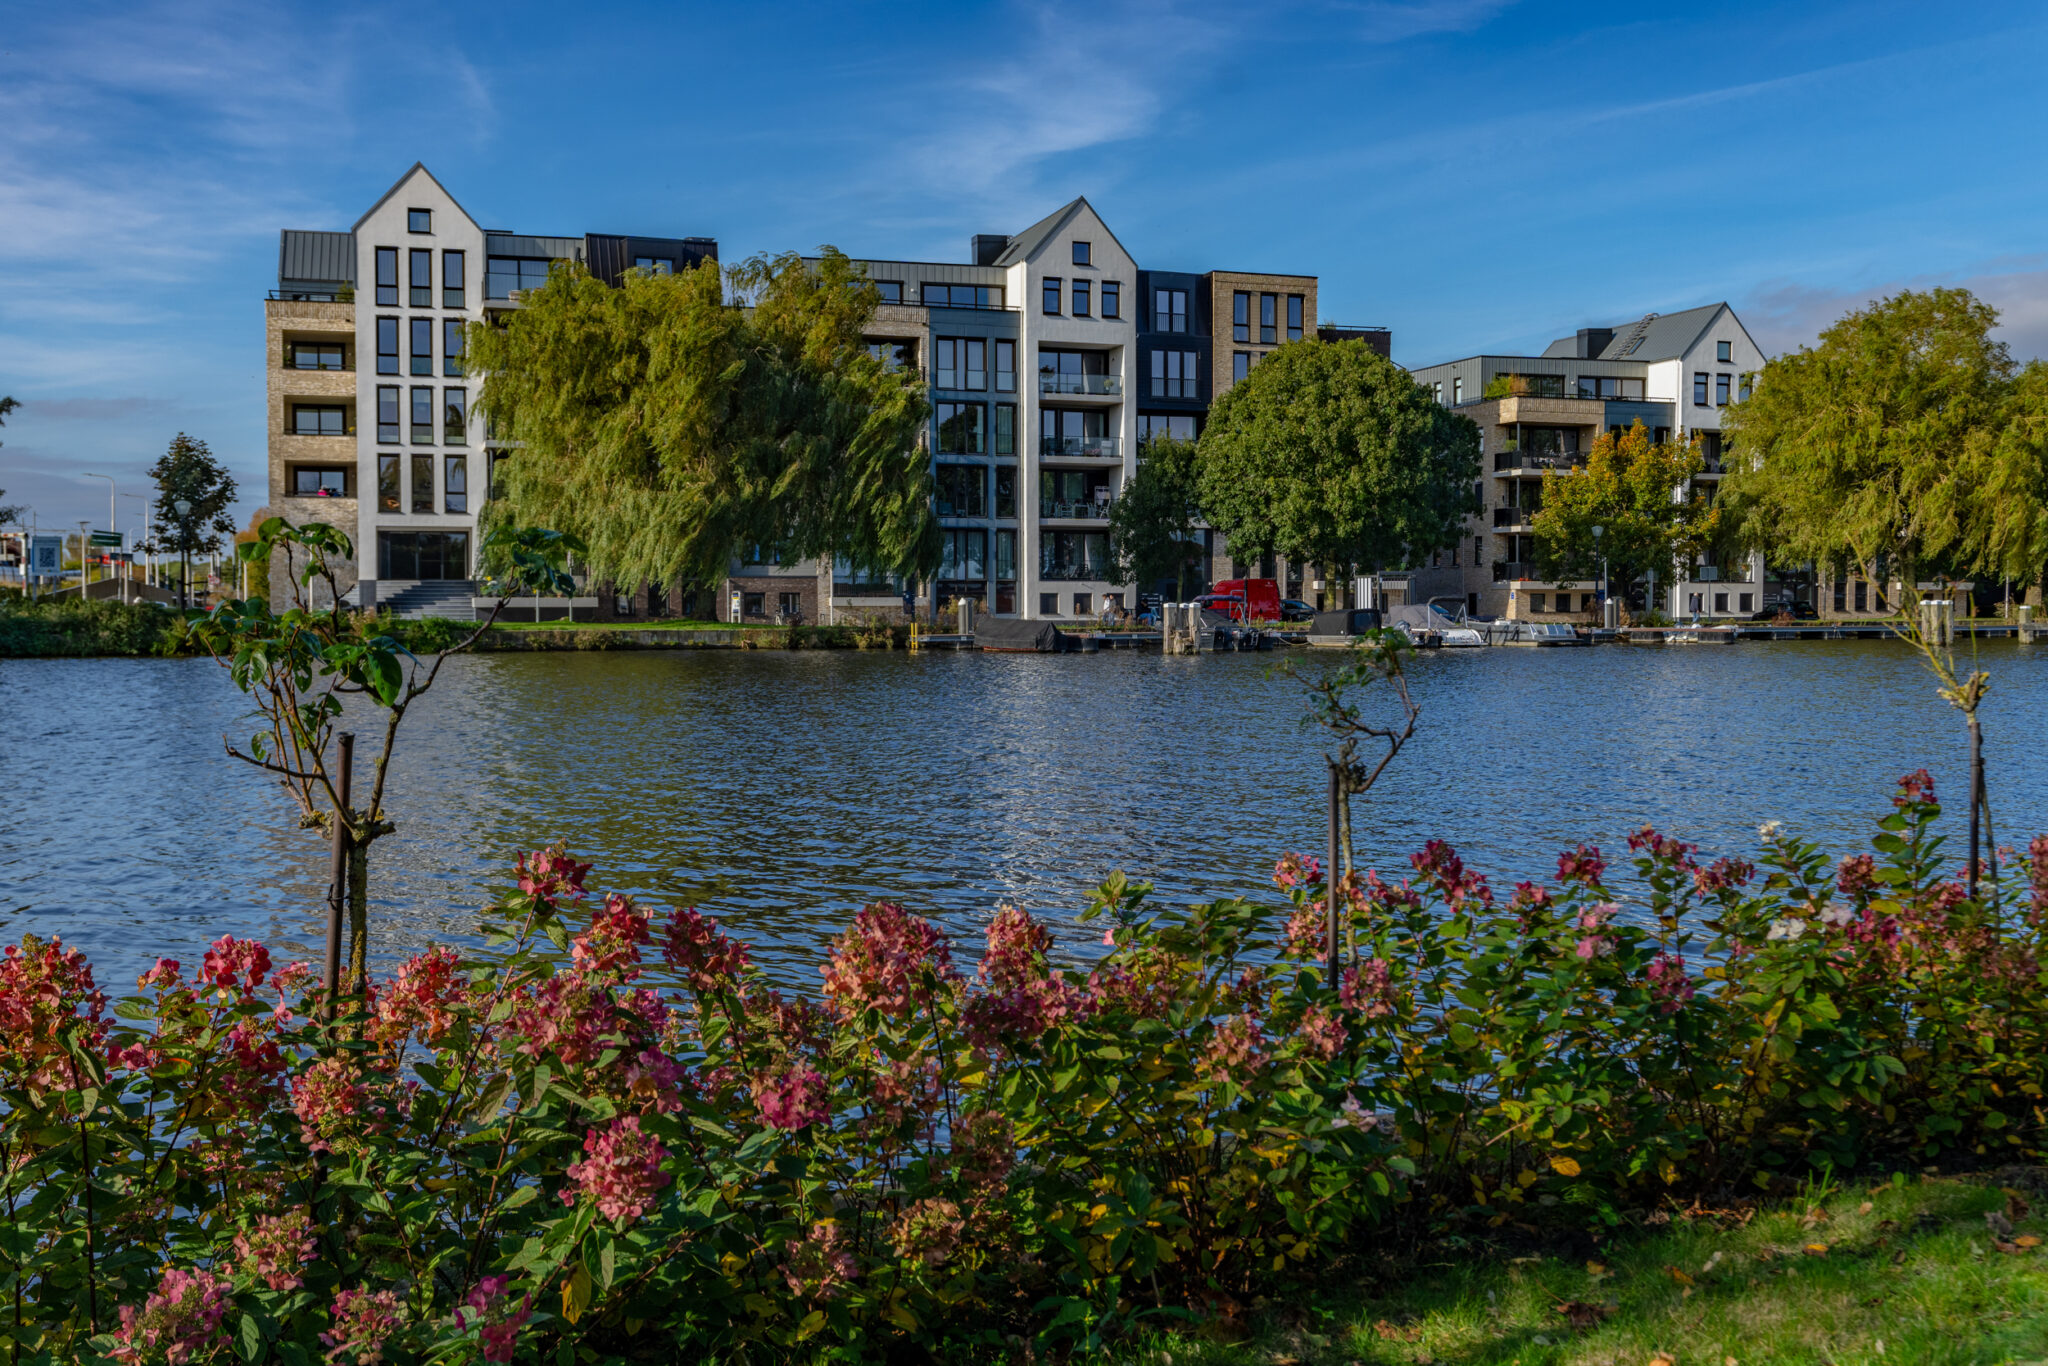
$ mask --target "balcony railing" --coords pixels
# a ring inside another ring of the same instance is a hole
[[[1493,567],[1493,577],[1496,582],[1511,580],[1534,580],[1539,578],[1538,565],[1534,562],[1495,561]]]
[[[1547,470],[1552,469],[1565,470],[1585,464],[1585,452],[1538,453],[1516,450],[1497,452],[1493,459],[1495,472],[1523,469]]]
[[[1120,376],[1057,373],[1040,375],[1040,392],[1046,394],[1104,396],[1117,396],[1123,394]]]
[[[293,437],[325,437],[329,438],[352,437],[356,435],[356,426],[352,421],[339,430],[304,430],[291,426],[286,426],[280,434]]]
[[[1499,528],[1527,525],[1536,512],[1534,508],[1498,507],[1493,510],[1493,526]]]
[[[1041,437],[1041,456],[1054,457],[1099,458],[1118,458],[1120,454],[1120,443],[1117,437]]]
[[[1048,499],[1040,500],[1040,515],[1042,519],[1107,519],[1113,499],[1106,496],[1100,500],[1085,502],[1064,502]]]

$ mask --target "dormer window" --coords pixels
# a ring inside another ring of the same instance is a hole
[[[1076,241],[1072,242],[1072,259],[1074,265],[1087,266],[1091,264],[1091,245],[1089,241]]]
[[[423,234],[431,233],[431,210],[419,208],[408,209],[408,226],[410,232]]]

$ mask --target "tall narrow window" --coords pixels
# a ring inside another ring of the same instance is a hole
[[[410,322],[410,373],[416,376],[424,376],[433,374],[433,320],[429,318],[412,318]]]
[[[1240,351],[1233,354],[1233,381],[1242,381],[1247,377],[1250,366],[1250,354]]]
[[[1268,344],[1276,342],[1277,338],[1276,318],[1277,310],[1277,295],[1269,294],[1260,294],[1260,342]]]
[[[461,308],[466,307],[466,287],[464,253],[459,250],[447,250],[442,253],[442,302],[444,307]]]
[[[411,390],[410,444],[433,444],[435,431],[434,392],[431,387],[419,386]]]
[[[450,376],[460,376],[464,374],[462,359],[464,346],[463,323],[461,319],[448,318],[443,320],[443,352],[444,374]]]
[[[1155,291],[1154,328],[1159,331],[1187,332],[1187,291],[1159,289]]]
[[[1715,400],[1716,406],[1727,406],[1730,400],[1731,376],[1726,373],[1721,373],[1716,376],[1716,395]]]
[[[1463,381],[1461,376],[1454,376],[1452,383],[1452,402],[1454,406],[1463,403]]]
[[[995,373],[994,388],[999,392],[1016,392],[1016,345],[1014,341],[997,339],[994,343]]]
[[[399,386],[377,386],[377,440],[381,443],[397,443],[401,441],[400,393]]]
[[[392,317],[379,317],[376,322],[377,332],[377,373],[395,375],[400,374],[399,319]]]
[[[466,455],[451,455],[444,458],[444,477],[443,504],[444,512],[450,514],[467,514],[467,476],[468,460]]]
[[[431,308],[434,304],[432,285],[432,251],[423,249],[414,249],[409,252],[410,305],[416,308]]]
[[[1016,406],[1012,404],[996,404],[994,410],[993,453],[997,455],[1015,455]]]
[[[1120,319],[1120,281],[1103,281],[1101,288],[1101,316],[1105,319]]]
[[[939,389],[956,389],[960,387],[959,374],[959,354],[962,343],[960,339],[940,337],[935,340],[933,354],[933,384]]]
[[[1048,277],[1043,281],[1042,302],[1042,312],[1048,315],[1058,315],[1061,311],[1061,280],[1055,277]]]
[[[1088,317],[1091,313],[1090,300],[1091,282],[1083,280],[1074,280],[1072,290],[1072,315],[1076,317]]]
[[[1705,372],[1696,372],[1694,376],[1694,392],[1693,401],[1695,406],[1708,406],[1708,387],[1709,375]]]
[[[1304,333],[1304,295],[1289,295],[1287,299],[1287,336],[1289,341],[1302,339]]]
[[[1240,291],[1233,294],[1233,341],[1246,342],[1250,341],[1250,293]]]
[[[467,418],[466,390],[461,388],[445,388],[443,392],[443,439],[445,444],[456,445],[466,445]]]
[[[399,305],[398,284],[398,253],[396,248],[378,247],[375,252],[376,288],[376,302],[378,306],[395,307]]]
[[[412,459],[411,511],[416,514],[430,514],[434,511],[433,480],[434,458],[429,454],[416,454]]]
[[[1747,402],[1752,395],[1752,374],[1744,373],[1741,378],[1738,388],[1738,401]]]
[[[964,342],[962,362],[963,374],[962,387],[969,390],[981,391],[986,390],[988,383],[986,361],[986,342],[981,339],[968,339]]]
[[[386,454],[378,458],[378,507],[381,512],[398,513],[403,511],[400,489],[401,456]]]
[[[994,472],[995,495],[994,504],[995,516],[999,518],[1015,518],[1017,514],[1017,470],[1013,467],[1006,466],[996,468]]]

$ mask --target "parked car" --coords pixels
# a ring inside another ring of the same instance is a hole
[[[1760,622],[1766,622],[1774,620],[1781,615],[1789,615],[1794,621],[1805,621],[1816,620],[1818,615],[1813,605],[1802,601],[1794,601],[1766,607],[1752,614],[1750,620]]]
[[[1280,604],[1280,613],[1279,618],[1282,622],[1295,623],[1312,621],[1315,615],[1315,609],[1304,601],[1292,599],[1283,599]]]

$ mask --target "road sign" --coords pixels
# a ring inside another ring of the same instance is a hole
[[[97,547],[120,547],[123,543],[123,537],[118,532],[93,530],[90,534],[89,540],[91,545]]]

